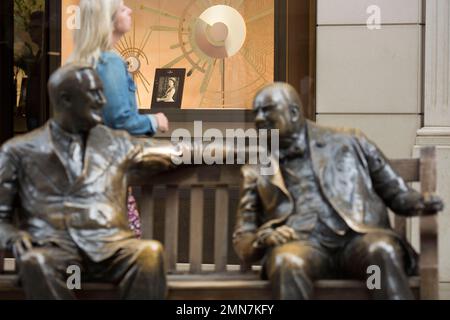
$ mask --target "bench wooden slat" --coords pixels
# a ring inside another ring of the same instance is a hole
[[[189,254],[189,259],[191,266],[191,272],[197,273],[201,272],[201,268],[203,247],[203,212],[204,200],[203,187],[199,186],[193,186],[191,189],[190,218],[190,231]]]
[[[153,182],[160,184],[163,180],[165,184],[171,185],[188,186],[198,183],[199,181],[197,174],[197,170],[196,166],[179,168],[172,171],[159,173],[155,175],[150,172],[140,172],[139,175],[132,173],[129,179],[131,185],[149,185]],[[419,181],[420,175],[419,177],[420,159],[391,159],[390,162],[395,171],[407,182],[414,182]],[[205,186],[228,185],[239,185],[240,181],[240,165],[226,165],[221,167],[220,181],[209,179],[201,182]]]
[[[401,175],[403,179],[407,182],[415,182],[419,181],[420,177],[420,159],[397,159],[390,161],[392,166],[397,173]],[[406,238],[406,231],[407,225],[406,218],[395,214],[394,219],[394,228],[397,233]]]
[[[226,271],[227,260],[228,246],[228,225],[229,203],[229,195],[227,187],[219,187],[216,189],[215,200],[215,224],[214,255],[214,259],[216,270],[216,272],[221,272]]]
[[[395,231],[403,237],[406,238],[406,218],[401,216],[395,215],[394,220],[394,227]]]
[[[218,276],[214,274],[210,275],[168,275],[169,299],[225,299],[234,300],[241,299],[245,300],[252,299],[272,299],[270,285],[268,281],[260,280],[257,273],[252,274],[239,278],[235,274]],[[365,299],[370,298],[369,293],[364,282],[352,280],[319,280],[314,283],[316,299]],[[100,283],[83,283],[81,291],[75,290],[76,296],[82,299],[100,299],[102,298],[115,299],[119,298],[117,290],[112,284]],[[17,275],[0,275],[0,299],[23,299],[24,295],[23,290],[17,286]],[[410,277],[409,282],[415,296],[418,297],[418,289],[420,282],[419,277]]]
[[[134,174],[130,175],[129,181],[130,185],[148,185],[153,183],[158,185],[162,182],[167,185],[176,185],[180,187],[188,187],[199,183],[199,178],[197,174],[198,170],[198,166],[191,166],[189,167],[182,167],[166,172],[155,174],[143,172],[138,175]],[[201,184],[205,187],[214,187],[220,185],[239,185],[240,169],[241,166],[237,165],[225,165],[227,174],[224,175],[220,175],[220,181],[212,179],[202,179]],[[225,170],[222,167],[220,171]]]
[[[407,182],[414,182],[419,181],[420,177],[419,172],[420,164],[420,160],[418,159],[393,159],[395,160],[390,160],[390,162],[395,171]]]
[[[153,239],[154,221],[154,203],[153,190],[153,186],[143,186],[141,190],[142,198],[139,204],[139,210],[141,219],[140,220],[141,224],[142,236],[145,239]]]
[[[177,260],[178,254],[178,236],[179,214],[179,191],[178,187],[174,186],[167,186],[167,191],[165,217],[165,230],[164,237],[165,241],[164,243],[167,260],[167,265],[169,272],[174,271],[176,267]]]

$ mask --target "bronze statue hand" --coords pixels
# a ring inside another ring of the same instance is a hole
[[[15,257],[19,257],[23,255],[26,252],[32,249],[32,239],[29,233],[24,231],[19,231],[16,236],[13,237],[10,241],[13,253]]]
[[[418,208],[418,211],[420,211],[422,216],[423,215],[432,215],[437,213],[438,212],[443,210],[444,206],[444,205],[440,197],[434,194],[430,194],[428,193],[423,196],[423,198],[421,202],[417,204]]]
[[[288,242],[292,240],[297,240],[298,237],[294,229],[285,225],[275,228],[277,229],[269,229],[264,232],[263,238],[257,241],[263,244],[261,245],[267,247],[280,245]]]

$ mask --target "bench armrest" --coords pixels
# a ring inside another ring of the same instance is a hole
[[[419,266],[420,270],[420,295],[422,300],[435,300],[439,299],[439,280],[438,263],[439,265],[438,256],[438,233],[437,216],[425,216],[420,218],[420,262]]]
[[[421,299],[431,299],[435,300],[439,299],[439,274],[438,269],[439,265],[438,254],[438,215],[424,216],[420,217],[420,280],[420,291]],[[420,152],[420,181],[422,194],[431,194],[436,192],[437,186],[436,159],[436,148],[432,147],[423,147]]]

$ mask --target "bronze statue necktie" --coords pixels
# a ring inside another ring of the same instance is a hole
[[[69,154],[69,163],[70,171],[74,179],[74,180],[80,176],[82,172],[83,166],[83,152],[81,142],[79,139],[75,139],[73,138],[70,145]]]

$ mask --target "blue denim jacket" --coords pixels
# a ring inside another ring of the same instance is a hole
[[[135,96],[136,90],[136,86],[127,69],[126,64],[120,56],[113,52],[103,52],[97,65],[96,69],[103,83],[104,91],[107,101],[103,110],[103,118],[105,125],[115,129],[120,129],[125,130],[133,135],[153,135],[157,129],[157,123],[155,117],[151,115],[145,115],[139,114]]]

